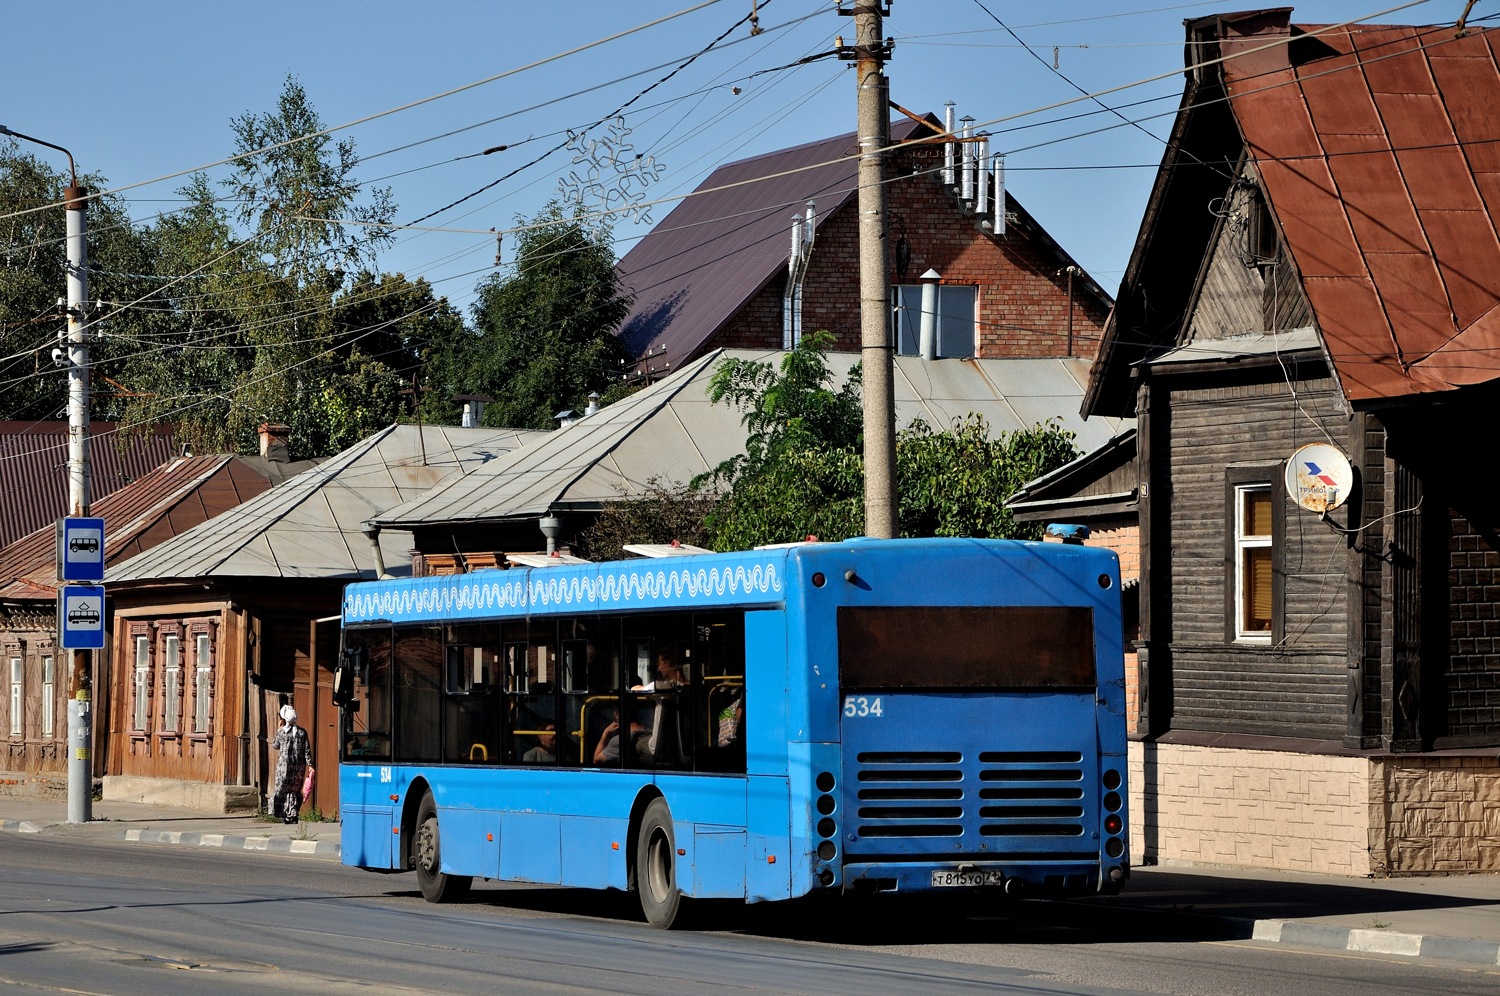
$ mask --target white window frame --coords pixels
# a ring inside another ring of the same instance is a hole
[[[1275,623],[1274,589],[1267,594],[1273,601],[1272,610],[1265,629],[1249,629],[1246,624],[1249,617],[1249,600],[1252,594],[1247,577],[1252,551],[1265,550],[1271,554],[1273,573],[1275,568],[1274,543],[1274,523],[1271,532],[1255,535],[1246,531],[1250,497],[1264,495],[1270,501],[1275,501],[1269,484],[1235,484],[1233,536],[1235,550],[1234,579],[1235,639],[1240,642],[1268,644],[1272,642]],[[1274,522],[1275,511],[1273,507],[1268,511]]]
[[[9,734],[12,738],[24,736],[24,686],[23,682],[24,668],[24,658],[17,653],[9,657],[10,669],[10,701]]]
[[[194,667],[194,714],[192,730],[194,734],[208,735],[211,731],[213,699],[213,679],[212,636],[206,632],[193,633],[195,650]]]
[[[40,656],[41,682],[41,692],[40,736],[45,739],[51,739],[55,736],[54,721],[56,698],[56,672],[55,655],[48,653]]]
[[[160,732],[167,733],[178,733],[179,729],[182,701],[182,674],[181,639],[177,634],[164,636],[163,645],[164,673],[163,686],[163,711]]]
[[[133,676],[133,685],[134,697],[132,719],[132,729],[138,731],[149,730],[150,716],[150,702],[152,691],[150,650],[151,639],[149,635],[140,634],[135,636],[135,658]]]

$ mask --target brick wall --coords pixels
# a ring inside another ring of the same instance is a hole
[[[1362,757],[1317,755],[1133,742],[1130,747],[1131,862],[1258,868],[1363,876],[1370,874],[1370,762]]]
[[[896,272],[894,250],[890,282],[912,284],[930,267],[939,270],[945,283],[979,286],[976,321],[976,355],[982,358],[1013,357],[1095,356],[1107,309],[1074,278],[1072,319],[1073,335],[1071,354],[1068,340],[1069,302],[1065,264],[1038,234],[1012,228],[1005,238],[994,238],[979,229],[979,218],[963,213],[956,199],[935,179],[926,175],[911,176],[914,152],[892,164],[892,175],[905,177],[888,186],[891,243],[904,236],[912,254],[904,278]],[[838,351],[857,351],[860,347],[857,206],[853,201],[820,224],[803,290],[803,330],[828,330],[836,334]],[[782,346],[782,302],[786,280],[784,270],[710,341],[707,347],[775,349]],[[942,156],[940,146],[921,150]]]
[[[1134,742],[1129,746],[1130,850],[1132,863],[1211,865],[1367,876],[1500,871],[1500,761],[1494,751],[1419,755],[1327,755]]]
[[[1445,732],[1451,736],[1492,736],[1500,726],[1500,551],[1461,514],[1450,511],[1449,536],[1449,645],[1447,671],[1448,712]]]

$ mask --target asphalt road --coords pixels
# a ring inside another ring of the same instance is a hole
[[[1314,952],[1205,937],[1192,918],[1135,917],[1070,905],[1023,903],[1002,917],[962,918],[941,907],[906,904],[714,905],[696,908],[697,929],[664,933],[644,926],[629,898],[618,894],[480,884],[471,902],[438,908],[422,902],[411,875],[380,876],[313,859],[9,836],[0,839],[0,985],[49,992],[132,994],[310,992],[639,993],[651,996],[713,992],[854,994],[1053,993],[1333,994],[1500,993],[1500,971]]]

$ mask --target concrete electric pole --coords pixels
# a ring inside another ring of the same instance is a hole
[[[840,12],[854,17],[856,42],[852,54],[856,67],[857,88],[858,190],[858,219],[865,484],[865,534],[879,539],[897,536],[897,505],[895,493],[895,451],[893,369],[889,303],[885,151],[889,144],[889,94],[882,66],[889,49],[883,38],[882,16],[889,13],[889,2],[857,0],[852,8],[840,8]]]
[[[69,423],[68,474],[70,517],[88,517],[90,500],[87,445],[89,434],[89,363],[86,327],[87,277],[86,192],[78,185],[74,158],[66,148],[12,130],[0,124],[0,133],[65,153],[69,159],[70,184],[63,193],[66,216],[66,338],[61,350],[65,350],[69,381],[68,401]],[[68,774],[68,823],[82,823],[91,821],[92,781],[91,651],[74,649],[72,655],[67,712]]]

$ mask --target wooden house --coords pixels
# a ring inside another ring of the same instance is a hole
[[[57,558],[54,525],[48,524],[0,549],[0,664],[4,669],[7,693],[0,701],[0,731],[6,734],[0,768],[0,794],[55,795],[65,790],[68,771],[65,743],[72,651],[61,648],[57,634]],[[90,511],[106,524],[104,556],[106,567],[119,564],[258,495],[312,463],[290,464],[254,457],[211,455],[173,457],[93,504]],[[112,661],[108,653],[93,653],[92,672],[96,681],[107,686]],[[108,722],[108,699],[98,701],[92,713],[96,727],[94,743]]]
[[[1284,8],[1188,21],[1184,96],[1085,399],[1085,415],[1136,416],[1141,557],[1139,740],[1132,747],[1133,858],[1372,875],[1500,869],[1500,509],[1470,435],[1490,423],[1500,384],[1500,92],[1500,32],[1484,28],[1299,25]]]
[[[365,523],[380,511],[493,460],[533,434],[511,430],[395,425],[213,519],[106,570],[110,603],[109,652],[114,664],[95,696],[109,709],[100,747],[104,798],[163,802],[209,809],[250,810],[263,806],[275,758],[269,748],[281,704],[294,705],[313,742],[314,764],[327,767],[310,803],[325,813],[337,811],[337,715],[328,687],[338,642],[338,616],[345,582],[408,573],[411,565],[410,538],[392,530],[376,538],[366,534]]]

